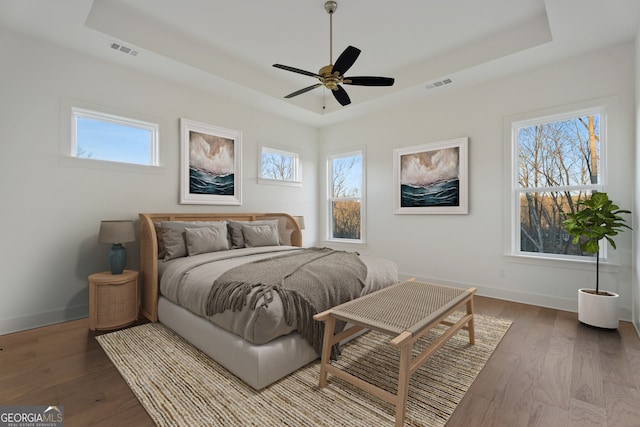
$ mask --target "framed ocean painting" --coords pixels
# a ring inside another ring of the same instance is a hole
[[[242,200],[241,195],[242,186],[241,157],[241,132],[180,118],[181,136],[181,167],[180,190],[180,204],[240,205]]]
[[[394,149],[394,213],[399,214],[468,214],[468,137],[449,140],[410,147]]]

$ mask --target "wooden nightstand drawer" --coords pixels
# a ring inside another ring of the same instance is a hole
[[[96,273],[89,276],[90,294],[90,305],[89,326],[90,330],[104,330],[120,328],[136,321],[138,316],[138,272],[126,269],[122,274],[113,275],[109,272]]]

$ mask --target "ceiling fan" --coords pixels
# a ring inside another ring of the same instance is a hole
[[[343,106],[350,104],[351,101],[347,93],[340,84],[367,86],[392,86],[394,83],[394,78],[385,77],[367,76],[346,77],[345,74],[354,63],[361,52],[358,48],[349,45],[340,55],[334,65],[332,58],[332,17],[337,7],[337,1],[325,1],[325,9],[330,17],[330,64],[321,68],[317,74],[312,72],[280,64],[273,64],[274,67],[293,72],[317,78],[320,82],[296,91],[285,96],[284,98],[291,98],[312,90],[318,87],[323,86],[331,90],[336,100]]]

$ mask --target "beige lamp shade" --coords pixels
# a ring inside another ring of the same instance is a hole
[[[121,243],[136,241],[133,221],[127,220],[110,220],[108,221],[101,221],[98,241],[101,243]]]
[[[294,216],[293,218],[295,219],[299,226],[301,230],[305,229],[304,216]]]

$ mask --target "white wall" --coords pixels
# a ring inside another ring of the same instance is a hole
[[[226,211],[249,212],[282,211],[307,217],[305,236],[315,236],[314,220],[317,210],[317,146],[319,134],[317,129],[285,120],[243,105],[85,56],[12,33],[2,32],[0,36],[0,55],[3,59],[0,84],[0,222],[4,225],[1,233],[0,334],[86,316],[88,312],[88,274],[105,270],[108,246],[96,243],[101,219],[137,219],[139,212],[211,212]],[[61,138],[66,138],[64,104],[69,98],[153,117],[160,122],[161,169],[151,173],[115,168],[92,168],[72,166],[60,157]],[[179,117],[186,118],[243,132],[243,205],[234,207],[179,204]],[[257,150],[260,140],[299,149],[304,182],[303,188],[257,184]],[[136,269],[138,264],[138,243],[130,243],[128,247],[128,268]]]
[[[633,279],[632,284],[633,288],[632,297],[632,302],[633,322],[639,335],[640,333],[640,269],[637,262],[640,258],[640,233],[636,230],[640,225],[640,133],[640,27],[635,40],[635,119],[636,117],[635,160],[636,167],[635,174],[635,193],[633,215],[636,232],[634,233],[633,246]]]
[[[397,260],[402,275],[466,286],[478,286],[480,294],[575,311],[577,307],[577,289],[587,283],[592,287],[595,280],[595,266],[569,262],[521,262],[505,255],[504,208],[509,199],[504,183],[507,178],[504,165],[505,139],[503,133],[503,122],[508,116],[605,97],[618,97],[609,115],[609,194],[624,207],[630,208],[633,199],[634,147],[634,45],[629,43],[527,71],[523,74],[471,88],[455,88],[455,84],[442,90],[425,91],[423,101],[360,119],[322,129],[320,146],[325,153],[343,147],[365,145],[367,158],[367,244],[353,249]],[[394,149],[455,138],[469,136],[469,215],[394,215],[392,203],[393,189],[392,161]],[[602,287],[621,293],[621,317],[628,320],[631,316],[631,232],[617,238],[619,267],[606,267],[601,274]],[[325,183],[323,158],[319,162],[320,182]],[[321,201],[319,213],[324,214],[327,202]],[[501,269],[506,277],[498,277]]]
[[[561,263],[532,264],[515,262],[504,255],[503,208],[508,196],[505,192],[503,120],[507,116],[601,97],[616,96],[619,100],[609,127],[610,193],[624,207],[631,206],[636,186],[627,179],[634,175],[634,143],[640,139],[640,127],[633,127],[640,96],[630,89],[640,80],[634,58],[639,48],[628,44],[571,59],[478,87],[425,92],[423,101],[330,127],[319,131],[231,101],[4,31],[0,35],[0,54],[3,59],[0,95],[0,219],[3,224],[0,267],[4,273],[0,288],[0,334],[86,316],[88,312],[88,274],[106,269],[107,246],[96,243],[100,219],[136,219],[139,212],[262,211],[283,211],[306,216],[305,245],[314,244],[323,233],[315,219],[325,217],[323,153],[345,147],[367,146],[367,245],[353,249],[398,260],[402,275],[478,287],[481,294],[574,310],[580,280],[593,281],[593,267]],[[68,98],[156,117],[161,126],[161,169],[153,173],[69,166],[59,155],[64,135],[62,107]],[[459,137],[469,136],[470,213],[466,215],[394,215],[392,211],[392,149]],[[178,204],[180,117],[243,131],[243,205],[238,207],[186,205]],[[304,188],[259,185],[256,181],[258,141],[299,148],[303,165]],[[631,319],[632,281],[636,308],[640,299],[638,272],[632,272],[631,232],[618,238],[619,267],[606,268],[601,278],[604,287],[622,293],[621,317]],[[138,268],[137,243],[129,244],[129,268]],[[640,211],[637,199],[633,207],[635,219]],[[506,277],[497,276],[504,269]]]

